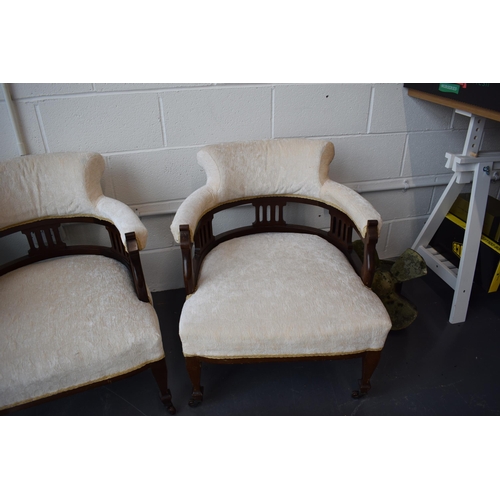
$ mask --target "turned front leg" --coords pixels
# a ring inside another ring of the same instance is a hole
[[[162,403],[166,406],[169,413],[174,414],[177,412],[172,402],[172,398],[171,393],[168,386],[168,375],[166,363],[165,359],[161,359],[151,365],[152,372],[159,388],[160,392],[160,396]]]
[[[199,384],[201,384],[201,361],[196,357],[185,357],[186,365],[189,376],[193,386],[192,393],[191,397],[188,404],[192,407],[198,406],[203,400],[203,387]]]
[[[370,381],[371,377],[375,370],[378,364],[381,355],[381,351],[365,351],[362,356],[362,376],[360,382],[360,389],[352,392],[352,397],[356,399],[361,397],[367,394],[371,387]]]

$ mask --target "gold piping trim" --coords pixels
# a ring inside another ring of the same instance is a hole
[[[0,407],[0,411],[15,407],[35,401],[60,394],[83,387],[94,384],[123,375],[130,373],[139,369],[147,365],[161,360],[165,358],[165,355],[163,355],[157,359],[150,360],[139,365],[133,368],[125,370],[121,372],[110,375],[105,376],[95,380],[90,381],[73,386],[50,393],[35,397],[8,405],[6,406]]]
[[[19,226],[33,223],[46,220],[55,219],[69,219],[81,217],[90,217],[105,221],[110,223],[114,225],[114,222],[110,219],[103,217],[101,217],[95,214],[81,213],[83,214],[59,215],[51,215],[38,218],[32,219],[7,226],[0,228],[0,231],[7,230]]]
[[[279,355],[262,355],[240,356],[218,356],[196,355],[188,355],[184,354],[185,358],[192,357],[198,357],[210,359],[252,359],[275,358],[294,358],[317,357],[342,356],[343,355],[359,354],[367,351],[374,352],[382,351],[383,347],[379,349],[366,349],[355,351],[346,352],[328,353],[323,353],[315,354],[317,353],[307,354]]]

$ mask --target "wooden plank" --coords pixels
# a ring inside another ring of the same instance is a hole
[[[469,104],[460,102],[449,98],[438,96],[414,89],[408,88],[408,95],[417,98],[438,104],[455,109],[459,109],[470,113],[496,121],[500,121],[500,112],[495,111]]]

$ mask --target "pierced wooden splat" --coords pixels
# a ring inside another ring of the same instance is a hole
[[[16,233],[23,233],[27,239],[29,246],[27,254],[23,255],[0,266],[0,276],[24,266],[47,259],[70,255],[102,255],[117,260],[127,266],[131,273],[138,298],[145,303],[149,301],[147,290],[140,260],[138,245],[136,240],[135,233],[126,233],[127,248],[125,248],[120,232],[110,221],[88,216],[79,217],[60,217],[48,218],[11,227],[0,231],[0,238]],[[67,244],[61,236],[62,226],[73,223],[84,224],[96,224],[105,227],[108,233],[110,246],[92,244],[76,245]]]
[[[253,223],[254,227],[287,225],[284,219],[283,210],[287,203],[286,198],[262,198],[254,201],[252,204],[255,208],[255,220]]]
[[[213,242],[214,238],[212,225],[213,215],[212,213],[208,213],[201,219],[194,237],[195,248],[200,249],[208,245]]]
[[[346,215],[331,207],[328,208],[330,215],[330,222],[329,239],[332,243],[343,251],[346,255],[352,253],[352,242],[353,230],[357,230],[354,224]]]
[[[67,246],[61,239],[60,229],[61,223],[57,223],[55,224],[49,224],[45,227],[39,227],[32,229],[28,229],[21,231],[27,238],[30,248],[28,253],[32,256],[42,254],[48,250],[55,249],[61,249]]]
[[[105,225],[106,229],[110,238],[111,248],[118,253],[125,256],[125,250],[122,241],[120,233],[114,225]]]

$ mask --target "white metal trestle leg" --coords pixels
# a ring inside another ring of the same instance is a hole
[[[471,118],[462,156],[446,152],[447,162],[446,167],[453,170],[454,174],[429,218],[412,247],[424,258],[428,267],[432,270],[451,287],[455,290],[449,319],[450,323],[460,323],[465,321],[469,302],[480,243],[491,177],[495,162],[500,162],[500,152],[480,154],[479,149],[483,133],[485,118],[462,112]],[[455,266],[429,245],[431,240],[456,199],[465,186],[472,182],[471,195],[459,268]]]

